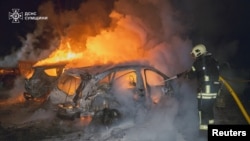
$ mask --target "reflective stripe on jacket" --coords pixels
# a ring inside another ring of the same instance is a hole
[[[200,99],[215,99],[217,97],[217,93],[198,93],[197,98]]]

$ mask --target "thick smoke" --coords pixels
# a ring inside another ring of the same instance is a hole
[[[20,38],[23,44],[20,50],[11,55],[6,57],[1,63],[4,66],[9,65],[16,66],[20,60],[37,61],[46,58],[55,50],[59,47],[61,39],[69,38],[72,46],[76,46],[75,51],[84,51],[90,36],[95,36],[101,33],[105,29],[109,32],[114,32],[112,36],[116,36],[118,29],[125,27],[124,31],[128,30],[139,38],[140,42],[135,46],[139,49],[145,50],[147,55],[143,57],[152,57],[153,63],[160,67],[163,63],[169,67],[164,68],[160,68],[168,74],[172,76],[176,72],[190,66],[190,60],[186,59],[181,59],[188,57],[191,44],[187,37],[183,36],[186,32],[187,24],[180,23],[177,19],[178,13],[171,7],[171,3],[164,1],[132,1],[114,1],[110,0],[106,1],[95,0],[91,1],[82,2],[77,9],[73,9],[69,10],[60,8],[57,3],[49,1],[41,5],[38,10],[40,15],[49,17],[47,21],[37,21],[36,28],[32,33],[28,33],[25,38]],[[117,17],[112,17],[112,13],[118,13],[124,16],[117,19]],[[125,45],[132,41],[126,40],[123,41],[129,41],[126,43],[121,43],[120,48],[129,48]],[[120,37],[124,39],[128,37]],[[123,36],[127,36],[125,33]]]
[[[143,28],[141,31],[139,31],[142,36],[142,46],[147,52],[147,57],[149,57],[153,64],[154,64],[158,67],[164,71],[169,75],[175,75],[175,73],[189,66],[191,61],[187,59],[190,51],[191,43],[187,38],[181,38],[186,31],[185,28],[187,28],[174,18],[177,13],[172,9],[171,4],[167,1],[136,1],[130,0],[132,1],[120,1],[116,3],[115,10],[127,16],[131,16],[133,19],[134,25],[138,25],[139,28],[133,28],[136,30]],[[160,68],[164,65],[165,67]]]
[[[69,10],[65,9],[55,10],[55,3],[49,1],[41,5],[39,9],[40,14],[48,16],[49,21],[37,21],[37,27],[33,32],[28,34],[22,41],[23,45],[19,51],[14,56],[15,60],[7,59],[13,55],[7,57],[6,61],[10,61],[14,64],[17,64],[19,60],[37,61],[48,57],[50,53],[57,49],[61,39],[68,37],[72,38],[74,46],[77,46],[78,51],[85,50],[89,36],[97,37],[101,35],[101,31],[105,29],[110,32],[114,32],[119,28],[129,29],[140,41],[137,47],[145,51],[144,58],[148,59],[154,66],[171,76],[186,69],[191,65],[192,61],[189,57],[189,53],[191,48],[191,42],[186,35],[188,24],[178,22],[178,11],[174,9],[169,1],[163,0],[122,0],[114,1],[91,0],[81,3],[78,9]],[[171,135],[184,134],[195,139],[196,130],[194,130],[196,121],[196,109],[194,93],[191,88],[181,81],[176,82],[177,92],[180,98],[166,102],[158,107],[146,120],[142,120],[138,127],[127,132],[127,138],[137,140],[156,140],[160,141],[168,139],[173,140]],[[112,19],[112,13],[119,13],[121,19]],[[33,115],[40,115],[44,111],[39,111]],[[124,42],[121,46],[129,43]],[[185,134],[183,130],[189,131]]]

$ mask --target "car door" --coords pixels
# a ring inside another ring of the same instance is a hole
[[[155,71],[150,69],[143,69],[142,72],[142,76],[145,88],[145,92],[148,98],[155,104],[156,104],[160,101],[161,97],[165,94],[165,84],[164,77],[162,75]]]

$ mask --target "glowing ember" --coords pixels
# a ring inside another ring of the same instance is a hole
[[[90,116],[81,116],[80,119],[82,125],[87,125],[92,121],[92,117]]]
[[[22,94],[18,94],[16,97],[10,98],[9,99],[2,102],[0,102],[0,106],[6,105],[4,106],[9,105],[21,103],[24,103],[25,101],[25,100]]]
[[[160,96],[151,96],[151,98],[154,104],[158,104],[160,100]]]

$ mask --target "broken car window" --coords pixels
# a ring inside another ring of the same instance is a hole
[[[64,74],[59,78],[57,87],[64,92],[69,95],[74,95],[76,90],[80,84],[81,80],[81,78],[79,77],[74,76],[65,74]]]
[[[115,83],[120,83],[118,84],[124,88],[134,88],[136,85],[137,79],[135,70],[123,70],[125,71],[120,71],[116,72],[115,77],[114,79]]]

